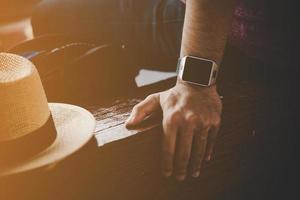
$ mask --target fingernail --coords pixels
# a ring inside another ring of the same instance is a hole
[[[194,178],[198,178],[200,174],[200,173],[201,172],[197,171],[193,173],[192,176]]]
[[[126,125],[130,125],[132,122],[134,118],[133,116],[129,116],[129,118],[125,121]]]
[[[210,161],[211,159],[211,155],[209,155],[208,157],[207,155],[206,161]]]
[[[175,177],[177,178],[176,179],[179,181],[184,181],[186,176],[187,175],[179,175]]]

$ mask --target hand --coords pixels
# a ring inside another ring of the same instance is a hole
[[[178,80],[177,85],[166,91],[150,95],[146,99],[135,106],[129,118],[126,123],[127,127],[136,125],[142,121],[148,116],[159,109],[163,110],[163,127],[164,133],[162,149],[162,171],[164,175],[168,177],[174,174],[177,180],[184,180],[187,174],[188,165],[191,164],[191,175],[194,177],[199,177],[201,166],[203,159],[210,161],[220,124],[222,105],[221,101],[215,86],[207,87],[194,86]]]

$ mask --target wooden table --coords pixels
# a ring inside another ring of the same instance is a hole
[[[11,178],[3,181],[0,190],[0,199],[73,199],[99,199],[108,200],[112,199],[133,200],[148,200],[215,199],[221,199],[225,192],[239,183],[241,159],[241,147],[255,136],[254,122],[259,116],[255,115],[258,106],[262,100],[259,90],[246,84],[242,84],[238,86],[230,85],[219,89],[224,103],[223,121],[213,160],[204,164],[201,176],[197,179],[189,178],[183,182],[176,182],[173,178],[165,179],[160,175],[160,142],[162,130],[159,118],[155,118],[134,130],[128,131],[124,126],[124,122],[134,104],[144,98],[147,94],[167,88],[174,84],[174,78],[152,86],[140,88],[131,96],[89,107],[97,119],[96,135],[100,137],[115,132],[125,135],[135,135],[106,144],[104,139],[104,146],[98,147],[95,140],[91,141],[89,145],[54,168],[45,172],[38,171]],[[13,194],[14,198],[3,198]]]

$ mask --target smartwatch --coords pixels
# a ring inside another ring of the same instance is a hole
[[[178,77],[182,80],[189,83],[196,85],[202,86],[206,86],[207,87],[212,85],[215,84],[218,72],[218,66],[214,61],[207,59],[191,56],[186,56],[182,58],[181,57],[178,61],[177,70]]]

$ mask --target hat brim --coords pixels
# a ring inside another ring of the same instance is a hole
[[[52,145],[51,145],[43,151],[28,160],[6,169],[0,169],[0,176],[4,176],[16,174],[25,172],[40,168],[46,167],[50,165],[54,164],[62,160],[70,155],[74,153],[86,144],[93,137],[93,133],[95,128],[95,119],[91,113],[84,109],[80,107],[72,105],[55,103],[49,103],[49,106],[57,132],[57,136],[55,140]]]

